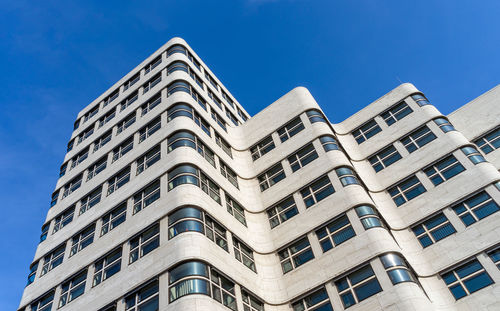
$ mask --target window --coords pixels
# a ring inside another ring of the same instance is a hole
[[[159,289],[158,282],[159,281],[155,280],[142,287],[134,293],[130,294],[125,297],[125,311],[150,311],[159,310]]]
[[[215,139],[218,146],[228,155],[232,158],[232,156],[231,145],[225,140],[216,132],[215,133]]]
[[[347,167],[340,167],[342,168],[337,168],[335,171],[341,182],[344,187],[353,184],[359,184],[359,182],[353,170]]]
[[[204,145],[202,141],[195,135],[190,132],[184,131],[179,131],[168,137],[168,153],[176,149],[176,148],[185,146],[190,147],[198,151],[211,165],[215,167],[215,157],[214,152]]]
[[[335,246],[339,245],[355,236],[356,236],[355,232],[346,215],[344,214],[339,216],[329,223],[315,232],[322,248],[323,252],[325,252],[331,249]]]
[[[426,190],[417,177],[414,175],[405,180],[390,188],[388,191],[396,205],[400,206],[405,203],[426,192]]]
[[[267,189],[280,181],[286,177],[281,163],[278,163],[272,167],[262,174],[258,176],[258,179],[260,186],[261,191],[265,191]]]
[[[79,136],[78,134],[78,144],[82,143],[82,142],[94,133],[94,124],[85,129]]]
[[[67,197],[69,195],[75,191],[81,186],[82,180],[82,174],[79,174],[73,179],[64,186],[63,198]]]
[[[292,120],[284,126],[279,129],[278,130],[278,134],[280,138],[281,142],[284,142],[304,129],[304,126],[300,118],[301,117],[296,117],[296,118]]]
[[[400,120],[406,116],[413,112],[413,110],[408,106],[406,102],[402,102],[398,104],[397,104],[391,108],[380,115],[384,120],[387,124],[389,126]]]
[[[180,45],[174,45],[168,49],[167,52],[167,56],[170,56],[175,53],[180,53],[186,55],[187,55],[187,51],[185,47]]]
[[[92,179],[95,176],[105,169],[107,165],[107,156],[104,156],[93,164],[88,168],[87,181]]]
[[[246,311],[264,311],[264,304],[258,299],[252,295],[247,292],[246,290],[242,289],[241,288],[241,292],[243,303],[243,310]]]
[[[298,214],[298,210],[296,206],[295,201],[291,195],[286,198],[280,202],[276,204],[267,210],[267,214],[270,222],[271,229],[279,225],[293,217]]]
[[[61,286],[61,293],[58,308],[62,307],[69,303],[80,296],[84,294],[85,290],[86,280],[87,274],[87,270],[81,272],[69,280],[65,282]]]
[[[195,72],[189,67],[188,66],[189,72],[189,74],[191,77],[202,90],[204,90],[205,89],[203,83],[203,82]],[[200,99],[198,98],[199,96],[201,100],[201,98],[197,92],[196,93],[193,87],[192,89],[192,95],[195,100]],[[200,103],[199,101],[200,105],[204,106]],[[206,101],[205,104],[206,106]]]
[[[101,236],[107,233],[115,228],[126,220],[127,203],[125,202],[124,202],[115,208],[104,216],[102,218]]]
[[[120,105],[120,111],[122,111],[124,110],[135,102],[138,98],[138,91],[134,91],[134,92],[130,94],[127,98],[122,101]]]
[[[146,187],[138,193],[134,195],[134,203],[133,214],[137,213],[151,204],[157,200],[160,196],[160,180],[156,180],[151,184]]]
[[[452,155],[450,155],[440,160],[436,163],[428,167],[423,169],[424,172],[429,178],[433,183],[436,186],[453,177],[464,171],[465,169],[457,159]]]
[[[130,166],[129,166],[124,169],[108,180],[108,190],[107,195],[111,194],[124,185],[130,180]]]
[[[497,203],[491,198],[487,192],[482,191],[469,198],[451,207],[467,227],[478,221],[496,212],[500,209]]]
[[[462,152],[466,155],[473,164],[477,164],[482,162],[486,162],[486,159],[480,154],[478,150],[474,147],[466,146],[468,147],[463,147],[461,148]]]
[[[393,145],[390,145],[369,158],[368,159],[370,163],[375,170],[375,172],[378,172],[382,170],[402,158],[398,151],[396,149]]]
[[[249,117],[239,108],[237,108],[238,115],[242,118],[245,123],[247,121]]]
[[[321,143],[323,147],[325,152],[327,152],[333,150],[340,150],[340,149],[336,140],[333,136],[328,135],[324,135],[319,137]]]
[[[132,136],[128,138],[117,147],[114,149],[113,150],[113,155],[112,162],[116,161],[117,160],[133,149],[133,136]]]
[[[98,139],[94,141],[94,147],[93,152],[95,152],[102,147],[111,140],[112,135],[112,131],[110,130],[109,130],[98,138]]]
[[[327,293],[324,287],[319,289],[295,302],[292,303],[292,307],[293,311],[333,311],[333,308],[331,304]]]
[[[412,230],[416,236],[423,248],[427,247],[448,236],[456,232],[455,228],[453,226],[449,221],[445,215],[442,212],[430,218],[422,223],[412,227]]]
[[[321,177],[309,185],[301,189],[300,192],[307,208],[317,203],[335,192],[330,180],[326,174],[325,176]]]
[[[74,131],[79,128],[79,127],[81,120],[82,119],[77,119],[74,123],[73,131]]]
[[[295,242],[291,245],[277,252],[281,263],[282,269],[284,274],[315,258],[313,253],[307,237],[304,237],[299,240]]]
[[[150,72],[160,64],[161,64],[162,60],[162,56],[160,55],[158,56],[144,67],[145,73],[146,74],[148,74]]]
[[[443,118],[435,118],[434,121],[444,133],[452,131],[455,131],[455,129],[453,126],[447,119]]]
[[[55,233],[64,227],[72,221],[74,216],[75,206],[73,205],[62,212],[62,213],[55,217],[54,222],[53,234]]]
[[[59,265],[63,262],[66,243],[63,243],[63,244],[59,246],[54,250],[44,257],[44,261],[41,272],[41,276],[42,276],[53,269]]]
[[[382,289],[370,265],[368,264],[361,268],[334,282],[342,302],[345,309],[382,291]]]
[[[79,215],[83,214],[85,212],[90,209],[95,205],[99,203],[101,199],[102,187],[103,186],[99,186],[98,188],[94,190],[83,198],[81,199],[80,204],[80,208]]]
[[[208,112],[206,100],[193,89],[191,91],[191,95],[195,101],[197,101],[200,106],[206,111]],[[196,82],[201,86],[199,87],[203,88],[201,81],[196,80]],[[197,78],[199,77],[195,76],[196,79],[199,79]]]
[[[150,122],[139,131],[139,143],[143,142],[145,140],[158,130],[161,128],[161,121],[160,117],[157,117],[157,118],[153,120]]]
[[[82,162],[86,159],[87,159],[89,151],[89,147],[87,147],[74,157],[72,158],[71,163],[71,169],[72,169]]]
[[[376,212],[373,207],[367,205],[363,205],[355,208],[355,210],[365,230],[376,227],[383,227],[382,223],[379,216]]]
[[[189,73],[189,66],[185,63],[181,61],[174,61],[167,66],[167,75],[169,75],[176,71],[182,71],[186,73]]]
[[[116,113],[116,108],[113,108],[104,116],[99,119],[99,128],[105,125],[106,124],[115,117]]]
[[[218,90],[218,86],[217,83],[213,77],[205,70],[205,76],[210,83],[216,90]]]
[[[253,255],[253,250],[241,242],[240,240],[233,236],[233,245],[235,258],[239,261],[243,263],[246,267],[255,272],[256,272],[255,261]]]
[[[235,294],[234,283],[230,280],[222,275],[217,271],[204,263],[195,261],[182,263],[182,264],[170,270],[169,277],[169,303],[184,296],[192,294],[202,294],[210,296],[215,300],[227,307],[236,311],[237,307]]]
[[[99,260],[94,263],[94,268],[93,287],[99,284],[120,271],[121,267],[122,248],[120,246],[119,248],[106,255],[105,257]]]
[[[161,149],[160,145],[157,145],[136,160],[137,164],[137,169],[136,174],[138,175],[144,171],[158,161],[161,157]]]
[[[72,244],[70,253],[70,257],[74,255],[89,245],[93,243],[94,239],[95,227],[95,223],[89,226],[74,236],[73,236],[72,240]]]
[[[383,265],[393,285],[395,285],[404,282],[416,282],[416,279],[413,273],[409,269],[407,264],[403,258],[399,255],[394,253],[389,253],[380,257]]]
[[[120,122],[118,123],[117,128],[117,135],[132,125],[136,120],[136,113],[135,111],[131,113]]]
[[[197,59],[196,61],[196,58],[190,53],[188,53],[188,57],[190,61],[194,64],[197,69],[201,72],[202,68],[201,69],[201,65]]]
[[[241,223],[246,226],[246,220],[245,215],[244,208],[230,196],[226,193],[225,192],[225,196],[227,211],[232,215]]]
[[[57,203],[59,195],[59,190],[56,190],[51,196],[51,200],[50,207],[54,206]]]
[[[31,311],[51,311],[54,297],[54,290],[53,290],[46,294],[35,302],[31,304]],[[25,310],[27,310],[26,307]]]
[[[317,158],[318,158],[318,155],[312,143],[309,144],[303,147],[295,153],[288,157],[288,161],[290,165],[293,172],[297,171],[297,170],[311,162]]]
[[[181,80],[177,80],[170,84],[167,88],[167,96],[171,96],[173,94],[177,92],[184,92],[190,94],[191,94],[191,86],[188,82]]]
[[[234,103],[232,99],[230,98],[228,94],[227,94],[223,91],[222,92],[221,90],[222,96],[230,106],[234,109]]]
[[[99,104],[98,104],[92,108],[85,114],[83,118],[84,118],[84,122],[88,121],[88,120],[98,113],[99,109]]]
[[[73,148],[75,139],[73,139],[69,141],[67,147],[67,152],[71,151]]]
[[[234,114],[232,113],[227,109],[226,110],[226,115],[232,122],[235,126],[238,126],[239,124],[238,120]]]
[[[161,103],[161,91],[150,98],[146,103],[141,106],[141,116],[143,116],[149,112]]]
[[[47,223],[43,225],[41,229],[40,242],[40,243],[46,240],[50,226],[50,223]]]
[[[367,140],[381,131],[381,129],[374,119],[372,119],[356,129],[352,132],[353,135],[356,141],[360,144]]]
[[[227,179],[232,184],[237,188],[239,188],[238,184],[237,175],[232,169],[227,166],[224,162],[220,161],[219,160],[220,165],[220,169],[221,175]]]
[[[424,95],[420,94],[414,94],[410,96],[412,97],[411,98],[420,106],[430,105],[429,101],[427,99]]]
[[[477,259],[475,259],[441,275],[442,278],[455,298],[457,300],[458,300],[479,290],[489,285],[494,283],[493,281],[486,271]]]
[[[219,126],[225,131],[227,132],[226,124],[225,122],[219,114],[217,114],[212,108],[211,113],[212,119],[216,121]]]
[[[474,143],[486,154],[490,153],[496,149],[500,148],[500,127],[498,127],[498,128],[475,140]]]
[[[38,262],[36,262],[30,265],[30,269],[29,274],[27,280],[27,285],[29,285],[34,282],[35,278],[36,278],[36,274],[38,267]]]
[[[68,162],[64,163],[60,168],[60,170],[59,177],[60,177],[64,176],[66,172]]]
[[[267,153],[275,148],[275,145],[271,135],[269,135],[253,146],[250,149],[251,154],[254,161],[258,159]]]
[[[323,115],[320,111],[316,110],[308,110],[307,112],[306,110],[306,115],[307,115],[311,123],[322,122],[327,123],[327,122]]]
[[[500,269],[500,249],[495,249],[497,250],[493,250],[489,252],[488,251],[488,255],[496,266],[497,266],[498,269]],[[36,268],[35,269],[36,271]]]
[[[210,130],[210,126],[208,124],[204,119],[200,117],[198,113],[194,111],[194,110],[191,106],[184,104],[176,104],[171,107],[168,111],[168,120],[169,122],[173,119],[180,116],[185,116],[190,118],[193,119],[196,124],[209,136],[211,136]]]
[[[158,247],[160,242],[160,237],[159,224],[155,224],[141,233],[135,237],[129,240],[130,247],[129,264],[130,264],[145,256]]]
[[[211,180],[203,173],[199,171],[196,167],[189,165],[180,165],[175,168],[168,173],[168,177],[169,181],[168,188],[169,191],[178,186],[182,184],[193,184],[198,186],[214,200],[221,205],[220,192],[220,188]]]
[[[137,82],[139,81],[140,77],[140,73],[137,73],[134,75],[128,80],[124,83],[124,91],[128,89],[132,86]]]
[[[428,127],[424,125],[424,126],[414,131],[405,137],[400,140],[400,141],[405,147],[409,153],[411,153],[427,144],[428,143],[434,140],[436,136]]]

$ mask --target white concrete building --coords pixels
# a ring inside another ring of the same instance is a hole
[[[500,126],[500,86],[445,117],[413,85],[404,83],[340,124],[330,124],[309,92],[299,86],[251,118],[183,39],[172,39],[79,113],[45,222],[19,309],[24,311],[71,310],[267,310],[500,310],[500,212]]]

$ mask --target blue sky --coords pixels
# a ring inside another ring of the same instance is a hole
[[[0,188],[3,205],[3,214],[0,220],[0,280],[0,310],[13,310],[17,308],[47,209],[77,112],[85,106],[172,37],[179,36],[184,38],[246,109],[253,115],[296,86],[307,86],[333,123],[341,121],[403,82],[413,82],[445,115],[499,83],[500,63],[499,51],[500,43],[500,2],[496,1],[391,1],[232,0],[228,1],[45,1],[3,0],[0,12]]]

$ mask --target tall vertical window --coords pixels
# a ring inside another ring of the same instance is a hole
[[[298,214],[298,210],[296,206],[295,201],[291,195],[280,202],[276,204],[267,210],[267,214],[270,222],[271,229],[277,226]]]
[[[429,101],[427,99],[424,95],[420,94],[414,94],[410,96],[412,97],[411,98],[420,106],[430,105]]]
[[[278,256],[280,260],[282,268],[284,274],[300,266],[315,258],[311,248],[309,241],[307,237],[304,237],[283,249],[278,251]]]
[[[85,290],[86,281],[87,273],[86,269],[61,285],[61,291],[59,303],[58,308],[62,307],[69,303],[80,296],[84,294]]]
[[[280,181],[286,177],[281,163],[278,163],[266,171],[262,174],[258,176],[258,179],[261,191],[265,191],[267,189]]]
[[[327,122],[325,118],[321,112],[317,110],[308,110],[307,112],[306,110],[306,115],[307,115],[311,123],[322,122],[327,123]]]
[[[452,208],[466,226],[469,226],[482,219],[496,212],[500,209],[497,203],[491,198],[487,192],[483,190],[469,198],[464,200],[456,205],[452,206]]]
[[[36,274],[38,267],[38,262],[36,262],[30,265],[30,267],[29,274],[27,280],[27,285],[29,285],[34,282],[35,278],[36,278]]]
[[[300,118],[301,117],[296,117],[278,130],[278,134],[280,138],[281,142],[284,142],[304,129],[304,126]]]
[[[443,118],[438,118],[434,119],[435,124],[439,125],[438,126],[444,133],[457,130],[454,127],[447,119]]]
[[[293,311],[333,311],[333,308],[331,304],[327,293],[324,287],[319,289],[295,302],[292,303],[292,307]]]
[[[133,212],[134,214],[140,211],[148,206],[160,198],[160,180],[157,180],[152,183],[139,192],[135,194],[133,198],[134,202]]]
[[[496,149],[500,148],[500,127],[499,127],[494,130],[490,132],[475,140],[474,143],[486,154],[490,153]]]
[[[387,147],[378,152],[374,155],[368,158],[368,160],[372,166],[375,170],[375,172],[378,172],[389,166],[397,161],[403,157],[400,154],[393,145],[391,145]]]
[[[226,193],[225,192],[225,196],[227,211],[232,215],[241,223],[246,226],[246,220],[245,215],[244,208],[230,196]]]
[[[87,179],[87,181],[92,179],[95,176],[105,169],[107,165],[107,156],[104,156],[94,163],[88,168]]]
[[[140,73],[138,73],[134,75],[128,80],[123,84],[124,88],[124,91],[128,89],[132,86],[137,82],[139,81],[140,77]]]
[[[373,207],[366,205],[362,205],[357,207],[356,206],[355,210],[362,223],[365,230],[377,227],[383,227],[382,222],[379,216]]]
[[[466,147],[462,147],[461,149],[462,151],[468,158],[473,164],[477,164],[482,162],[486,162],[486,160],[479,152],[475,147],[468,146]]]
[[[493,281],[486,271],[477,259],[474,259],[450,271],[440,275],[457,301],[458,300],[479,290],[494,283]]]
[[[51,200],[50,207],[55,206],[53,205],[57,204],[58,199],[59,195],[59,190],[55,190],[51,196]]]
[[[253,254],[253,250],[241,242],[240,240],[233,236],[233,245],[235,258],[239,261],[243,263],[246,267],[255,272],[256,272],[255,262]]]
[[[115,148],[113,150],[113,156],[112,160],[113,162],[117,160],[122,157],[131,150],[133,149],[133,136],[131,136]]]
[[[352,272],[336,281],[334,282],[342,302],[345,309],[360,302],[382,291],[382,289],[369,263],[368,264]]]
[[[230,98],[228,94],[227,94],[223,91],[222,92],[221,90],[222,96],[230,106],[234,109],[234,103],[232,99]]]
[[[71,151],[73,149],[74,145],[75,139],[73,139],[69,141],[67,147],[67,152]]]
[[[315,231],[323,251],[325,252],[339,245],[355,236],[356,236],[355,232],[346,215],[344,214],[338,217],[337,217],[326,225]]]
[[[101,198],[102,188],[102,186],[99,186],[90,193],[80,200],[80,207],[79,216],[100,202]]]
[[[41,229],[40,242],[40,243],[46,240],[46,238],[47,238],[50,226],[50,223],[47,223],[43,225]]]
[[[59,178],[60,177],[61,177],[65,175],[67,168],[67,166],[68,162],[64,163],[60,168]]]
[[[412,227],[412,230],[416,236],[420,243],[424,248],[429,246],[443,239],[456,232],[455,228],[453,226],[449,221],[445,215],[442,212],[417,225]]]
[[[136,160],[137,166],[136,174],[138,175],[150,167],[155,163],[161,159],[161,149],[160,145],[157,145],[151,149],[143,155]]]
[[[91,244],[93,243],[94,239],[95,227],[95,223],[89,226],[74,236],[73,236],[72,240],[72,244],[70,253],[70,257],[74,255]]]
[[[141,288],[125,297],[125,311],[152,311],[159,310],[159,290],[158,279],[151,282],[141,287]]]
[[[54,219],[54,223],[53,234],[55,233],[64,227],[72,221],[74,216],[75,206],[73,205],[65,210]]]
[[[384,120],[387,124],[389,126],[400,120],[406,116],[413,112],[413,110],[408,106],[406,102],[402,102],[392,107],[391,108],[380,115]]]
[[[300,192],[307,208],[317,203],[335,192],[334,188],[332,185],[330,180],[326,174],[309,185],[301,189]]]
[[[271,135],[269,135],[250,148],[250,153],[251,151],[252,158],[254,161],[258,159],[267,153],[275,148],[275,145]]]
[[[413,273],[409,268],[407,264],[403,258],[399,255],[394,253],[389,253],[381,256],[380,258],[385,269],[391,281],[395,285],[404,282],[416,282],[416,278]]]
[[[388,191],[396,205],[399,206],[405,203],[426,192],[425,187],[421,183],[419,179],[414,175],[388,189]]]
[[[312,143],[309,143],[293,154],[288,157],[288,161],[290,165],[293,172],[294,172],[311,162],[317,158],[318,158],[318,155]]]
[[[162,60],[162,56],[160,55],[154,59],[144,67],[145,73],[146,74],[150,72],[160,64],[161,64]]]
[[[223,162],[221,161],[219,161],[220,167],[220,171],[221,175],[227,179],[232,184],[237,188],[239,189],[238,183],[237,174]]]
[[[107,233],[115,228],[126,220],[127,203],[125,202],[124,202],[110,212],[103,216],[101,220],[102,222],[101,232],[101,236]]]
[[[434,164],[430,166],[423,169],[424,172],[429,178],[433,183],[436,186],[453,177],[464,171],[465,169],[457,159],[452,155],[450,155],[440,160]]]
[[[342,168],[338,168],[335,170],[338,177],[341,182],[341,184],[345,187],[352,184],[359,184],[359,182],[354,172],[351,168],[345,167],[340,167]]]
[[[94,142],[94,147],[93,152],[95,152],[102,147],[111,140],[112,134],[112,130],[110,130],[106,132],[97,139]]]
[[[323,135],[325,136],[320,136],[320,143],[321,143],[323,147],[325,152],[327,152],[333,150],[339,150],[339,146],[336,139],[333,136],[329,135]]]
[[[159,224],[155,224],[138,235],[130,239],[129,242],[130,246],[129,263],[130,264],[145,256],[158,247],[160,242],[160,231]]]
[[[372,119],[354,130],[352,134],[357,142],[360,144],[367,140],[381,131],[381,129],[374,119]]]
[[[119,248],[106,255],[102,259],[98,260],[94,263],[94,269],[93,286],[95,286],[106,280],[115,274],[119,272],[121,268],[122,249],[120,246]]]
[[[135,102],[138,98],[138,91],[135,91],[132,93],[125,99],[120,103],[120,111],[122,111],[124,110]]]
[[[62,263],[64,258],[64,254],[66,246],[66,243],[62,243],[64,244],[58,246],[55,250],[52,251],[48,254],[44,256],[42,269],[41,272],[41,276],[42,276],[56,267]]]
[[[111,194],[117,190],[130,181],[130,166],[129,166],[125,168],[108,180],[108,188],[107,195]]]

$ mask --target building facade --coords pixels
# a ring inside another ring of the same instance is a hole
[[[24,311],[73,310],[238,310],[242,311],[279,310],[500,310],[500,212],[500,150],[500,86],[445,117],[412,84],[403,84],[338,125],[329,122],[309,92],[299,86],[251,118],[185,41],[175,37],[78,114],[50,206],[19,308]]]

